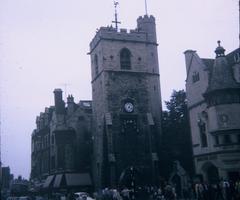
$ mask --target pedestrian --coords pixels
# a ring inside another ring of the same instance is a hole
[[[176,194],[174,192],[174,188],[169,184],[167,184],[167,185],[164,190],[166,190],[164,192],[164,196],[166,200],[175,200],[176,198]]]
[[[123,200],[129,200],[130,199],[129,192],[130,192],[128,188],[127,187],[123,187],[125,188],[121,191],[121,193]]]

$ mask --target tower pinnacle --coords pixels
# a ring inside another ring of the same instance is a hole
[[[221,57],[225,56],[224,53],[225,53],[225,49],[221,46],[221,41],[219,40],[217,41],[218,45],[218,46],[215,51],[216,55],[216,57]]]

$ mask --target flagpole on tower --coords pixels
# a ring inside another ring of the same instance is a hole
[[[146,15],[148,15],[147,4],[147,0],[145,0],[145,11]]]

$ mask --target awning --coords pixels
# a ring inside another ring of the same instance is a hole
[[[68,174],[65,174],[66,182],[67,186],[92,186],[92,183],[90,175],[87,173],[72,173]]]
[[[61,182],[63,175],[62,174],[58,174],[57,176],[56,174],[55,180],[53,186],[55,188],[59,188],[61,184]]]
[[[43,185],[43,188],[48,188],[52,182],[54,178],[54,175],[49,175],[51,176],[48,176]]]

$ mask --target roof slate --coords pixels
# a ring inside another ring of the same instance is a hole
[[[205,65],[207,70],[211,71],[214,63],[214,59],[210,59],[202,58],[202,60],[204,64]]]
[[[214,62],[212,69],[212,72],[210,76],[209,85],[206,92],[207,93],[217,90],[230,89],[240,89],[240,84],[236,82],[233,76],[233,72],[231,66],[228,62],[227,58],[224,56],[220,57],[217,57]]]

